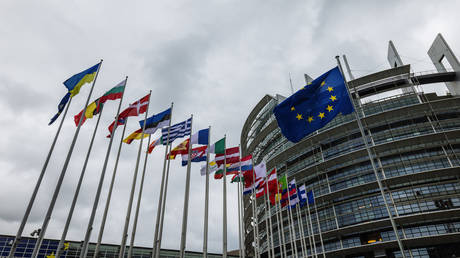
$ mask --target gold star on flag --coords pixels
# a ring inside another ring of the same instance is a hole
[[[325,85],[325,81],[323,81],[320,86],[324,86]]]
[[[329,86],[328,88],[327,86],[327,90],[330,92],[333,91],[333,88]]]
[[[308,121],[310,124],[313,120],[314,121],[313,117],[311,116],[308,117]]]
[[[299,120],[303,119],[301,114],[297,114],[296,118]]]
[[[68,250],[69,248],[69,243],[67,242],[65,243],[64,244],[64,250]]]
[[[336,96],[331,95],[330,99],[332,100],[330,101],[334,101],[337,100]]]
[[[293,107],[291,107],[291,111],[295,111],[295,108]]]
[[[324,114],[323,112],[319,112],[318,118],[319,116],[322,120],[323,119],[325,115]]]
[[[46,256],[48,258],[55,258],[55,255],[53,251],[51,254]]]
[[[333,110],[333,106],[328,105],[326,109],[330,112]]]

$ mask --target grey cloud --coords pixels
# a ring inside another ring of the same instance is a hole
[[[303,72],[315,77],[335,65],[335,54],[346,54],[356,77],[387,68],[386,51],[388,40],[393,39],[405,62],[412,63],[415,71],[434,69],[426,55],[426,51],[437,33],[441,31],[458,56],[460,35],[455,25],[458,2],[452,1],[437,3],[426,1],[411,2],[329,1],[292,1],[288,3],[272,1],[212,1],[198,5],[187,1],[168,3],[137,2],[133,5],[113,1],[94,3],[88,8],[88,2],[72,2],[64,4],[49,2],[34,3],[4,2],[0,4],[0,30],[5,37],[0,43],[0,105],[2,109],[0,149],[1,178],[0,185],[0,203],[10,208],[0,210],[0,233],[14,235],[58,125],[46,126],[64,92],[61,84],[67,77],[104,58],[104,63],[92,99],[97,98],[126,75],[130,76],[122,108],[153,89],[152,104],[148,114],[159,112],[175,101],[173,122],[179,122],[194,113],[194,129],[212,126],[212,142],[226,134],[229,146],[238,146],[241,128],[251,109],[266,94],[290,94],[288,73],[292,74],[294,90],[304,85]],[[80,241],[84,235],[107,147],[107,127],[113,119],[117,101],[106,105],[68,235],[69,239]],[[41,225],[75,129],[72,118],[83,106],[90,87],[84,86],[80,95],[74,99],[26,229],[26,234]],[[123,147],[103,241],[116,244],[120,243],[138,147],[136,142]],[[95,123],[93,118],[82,127],[46,237],[59,238],[67,215]],[[152,244],[163,160],[164,147],[158,147],[149,158],[136,243],[148,247]],[[185,178],[185,169],[175,160],[171,165],[163,243],[164,248],[179,248]],[[204,179],[198,176],[199,165],[194,164],[192,171],[188,226],[187,249],[200,251],[202,247]],[[209,235],[209,251],[222,252],[222,182],[211,179],[210,188]],[[93,242],[99,228],[121,132],[120,127],[114,142],[94,225]],[[228,230],[229,249],[237,249],[236,188],[229,183],[228,190],[229,225]],[[138,128],[139,117],[128,120],[127,135]],[[411,15],[417,4],[417,15]]]

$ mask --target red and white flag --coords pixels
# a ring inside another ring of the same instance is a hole
[[[123,125],[125,122],[127,117],[132,116],[138,116],[138,115],[146,112],[149,103],[150,95],[151,94],[149,94],[129,105],[129,107],[122,111],[118,116],[118,125]],[[113,129],[116,121],[113,121],[108,128],[110,134],[106,137],[110,138],[113,133]]]
[[[224,164],[224,157],[225,155],[226,163],[226,164],[230,164],[239,162],[240,160],[240,158],[239,147],[232,147],[234,148],[229,148],[225,150],[226,155],[222,154],[216,154],[215,159],[216,163],[220,166],[222,164]]]

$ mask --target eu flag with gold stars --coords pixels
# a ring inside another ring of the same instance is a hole
[[[350,100],[343,77],[337,66],[314,80],[310,83],[286,99],[274,108],[274,114],[283,135],[291,142],[298,142],[303,138],[313,132],[323,127],[333,119],[337,114],[341,113],[345,115],[353,112],[353,106]]]

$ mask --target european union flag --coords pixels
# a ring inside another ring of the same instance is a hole
[[[353,106],[350,100],[343,77],[338,67],[336,67],[322,75],[286,99],[274,108],[274,114],[283,135],[292,142],[298,142],[303,138],[313,132],[323,127],[328,123],[339,113],[345,115],[353,112]]]

